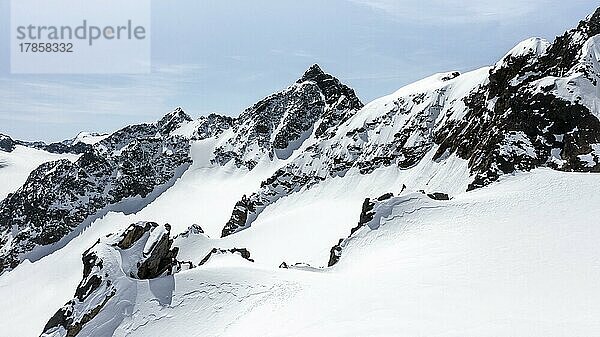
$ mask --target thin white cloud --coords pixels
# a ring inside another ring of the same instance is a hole
[[[399,19],[410,21],[416,21],[433,24],[438,23],[467,23],[509,20],[522,17],[535,12],[535,11],[552,2],[552,0],[537,0],[533,1],[511,0],[462,0],[458,1],[436,0],[427,1],[417,0],[348,0],[360,5],[368,6],[375,10],[381,11],[391,15]]]
[[[174,107],[169,105],[167,101],[178,94],[181,86],[192,82],[205,67],[195,64],[182,64],[178,65],[159,65],[154,67],[151,75],[120,75],[105,77],[101,75],[90,77],[43,77],[29,76],[19,80],[12,78],[0,78],[0,120],[61,124],[77,123],[97,115],[128,117],[134,116],[139,117],[141,121],[151,119],[158,114],[165,113]]]

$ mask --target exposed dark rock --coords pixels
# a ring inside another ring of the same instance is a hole
[[[84,325],[93,319],[102,309],[105,305],[114,295],[116,291],[114,288],[110,288],[110,282],[103,279],[101,275],[97,272],[103,268],[103,261],[97,255],[93,249],[95,245],[84,253],[82,259],[84,267],[83,278],[76,290],[75,297],[56,312],[50,319],[45,326],[42,334],[46,333],[61,327],[66,331],[66,336],[74,337],[80,332]],[[106,295],[101,303],[76,319],[75,309],[78,304],[85,302],[89,295],[100,288],[103,282],[108,288]]]
[[[395,195],[394,194],[390,192],[391,193],[387,193],[377,198],[378,201],[383,201],[391,198]]]
[[[125,266],[136,266],[130,261],[121,261],[121,259],[141,256],[137,271],[129,271],[128,277],[147,279],[159,277],[170,271],[172,265],[179,265],[175,258],[177,254],[177,248],[171,249],[172,241],[169,236],[170,227],[168,224],[164,226],[165,232],[155,222],[140,222],[131,225],[119,235],[109,235],[104,241],[100,240],[83,254],[83,277],[75,292],[74,298],[68,302],[53,315],[46,325],[42,334],[54,332],[61,328],[66,332],[66,336],[75,336],[80,333],[85,326],[97,317],[101,310],[105,309],[110,300],[116,296],[126,296],[126,288],[130,286],[130,281],[121,274],[128,271],[120,270]],[[111,257],[115,254],[108,254],[100,255],[109,247],[119,252],[134,249],[139,251],[122,255],[116,259]],[[156,229],[161,235],[154,243],[150,251],[140,255]],[[116,317],[122,313],[115,312]],[[102,255],[106,260],[102,260]]]
[[[122,238],[116,245],[120,248],[125,250],[130,248],[141,239],[141,237],[152,229],[158,226],[158,224],[153,222],[149,222],[145,223],[139,223],[130,225],[127,229],[121,236]]]
[[[369,198],[365,199],[362,205],[361,212],[357,226],[353,227],[350,231],[348,238],[352,237],[355,232],[361,228],[366,225],[374,219],[375,213],[374,208],[377,203],[385,202],[393,197],[393,193],[387,193],[377,198],[374,202]],[[328,267],[335,265],[341,257],[343,248],[342,247],[345,239],[340,239],[339,242],[330,249],[330,257],[328,263]]]
[[[92,149],[92,145],[83,143],[82,142],[72,143],[69,141],[64,142],[52,143],[47,145],[38,143],[24,143],[24,145],[40,149],[51,153],[62,154],[68,153],[75,154],[81,154]]]
[[[200,117],[200,122],[193,139],[197,140],[201,140],[221,135],[224,131],[232,127],[236,121],[233,117],[224,116],[216,114],[211,114],[205,117]]]
[[[1,134],[0,135],[0,150],[6,152],[12,152],[14,149],[16,145],[15,141],[14,141],[8,136]]]
[[[213,255],[224,254],[237,254],[241,256],[243,258],[251,262],[254,262],[249,251],[245,248],[222,249],[214,248],[213,248],[210,253],[205,256],[200,262],[197,266],[201,266],[208,262]]]
[[[461,74],[459,73],[461,72],[455,71],[443,77],[442,76],[442,81],[448,81],[457,77]]]
[[[103,262],[92,249],[99,243],[97,242],[94,246],[89,249],[83,254],[82,259],[83,264],[84,268],[83,273],[83,278],[78,287],[75,293],[75,297],[81,301],[85,300],[89,294],[100,287],[101,279],[98,275],[92,275],[92,271],[94,268],[103,269]]]
[[[375,213],[373,211],[374,205],[375,207],[375,202],[371,202],[370,198],[366,198],[363,203],[358,225],[350,230],[352,235],[355,232],[360,228],[372,220]],[[385,198],[382,200],[388,199],[390,198]]]
[[[429,198],[436,200],[450,200],[450,198],[448,194],[443,193],[439,192],[434,192],[436,193],[427,194]]]
[[[204,234],[204,230],[202,229],[200,225],[194,224],[187,229],[187,230],[177,236],[185,238],[189,237],[189,235],[195,235]]]
[[[326,136],[326,131],[345,122],[364,106],[355,94],[354,90],[341,83],[337,78],[323,72],[319,66],[315,64],[308,69],[297,83],[308,82],[315,82],[324,95],[326,104],[336,108],[327,110],[323,116],[322,121],[314,134],[318,137]]]
[[[235,206],[230,219],[222,231],[222,238],[233,233],[240,228],[243,228],[247,222],[248,218],[248,214],[255,211],[255,206],[253,201],[248,198],[244,195],[241,200],[237,202]]]
[[[189,122],[193,120],[187,113],[185,113],[181,107],[177,107],[174,111],[167,114],[156,124],[162,134],[169,134],[174,131],[178,128],[184,123]]]
[[[74,322],[73,315],[73,308],[75,304],[73,300],[68,303],[56,312],[47,323],[44,328],[42,335],[47,332],[49,332],[60,327],[64,328],[66,332],[65,337],[75,337],[80,333],[84,326],[97,316],[107,303],[114,295],[112,292],[110,295],[105,297],[102,303],[88,311],[80,320]]]
[[[48,144],[40,141],[30,142],[31,141],[13,140],[8,136],[0,134],[0,149],[2,149],[2,142],[3,138],[8,138],[13,145],[19,145],[57,154],[64,154],[68,153],[73,154],[82,154],[92,149],[93,145],[82,142],[76,138],[65,140],[60,142],[56,142]],[[97,133],[93,133],[89,135],[96,136],[101,136]]]
[[[540,166],[546,166],[565,171],[600,172],[600,161],[590,167],[578,157],[592,152],[591,144],[600,143],[600,121],[581,103],[566,101],[549,92],[553,88],[547,88],[545,92],[537,92],[531,87],[532,82],[548,76],[562,76],[573,68],[585,73],[589,70],[579,63],[579,53],[588,38],[599,33],[598,28],[599,9],[589,19],[580,23],[578,27],[557,38],[542,56],[532,54],[508,57],[501,65],[493,68],[490,72],[488,85],[480,88],[465,99],[469,111],[463,119],[442,129],[437,135],[436,140],[440,145],[435,158],[441,157],[446,151],[455,152],[461,157],[469,160],[469,166],[475,177],[468,190],[484,186],[497,180],[501,175],[518,171],[527,171]],[[553,150],[559,154],[564,162],[559,165],[551,160]],[[496,99],[493,109],[489,108],[489,99]],[[556,141],[556,134],[565,136],[561,141]],[[596,78],[588,74],[591,81]]]
[[[341,245],[344,240],[345,239],[340,239],[337,245],[335,245],[331,248],[330,253],[330,257],[328,263],[328,267],[330,267],[334,265],[338,262],[341,257],[342,252],[342,248]]]
[[[171,248],[173,241],[170,237],[170,227],[168,224],[164,226],[167,230],[153,246],[149,254],[144,253],[145,260],[138,264],[138,269],[137,276],[141,279],[151,279],[159,277],[168,271],[170,272],[176,263],[175,259],[178,253],[179,248],[177,247]]]

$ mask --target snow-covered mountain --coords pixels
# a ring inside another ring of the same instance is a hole
[[[86,132],[80,132],[75,138],[48,144],[38,141],[34,142],[18,140],[13,140],[9,135],[0,134],[0,149],[5,152],[12,152],[18,144],[19,145],[45,151],[50,153],[59,154],[82,154],[91,147],[89,145],[96,143],[109,135]]]
[[[190,162],[188,140],[169,134],[183,122],[192,120],[182,110],[175,110],[156,123],[131,126],[121,130],[95,144],[74,162],[63,160],[44,163],[31,172],[24,185],[15,192],[8,195],[0,204],[0,226],[3,230],[0,236],[0,272],[15,267],[24,259],[34,261],[60,248],[64,241],[68,240],[95,219],[110,211],[136,212],[164,189],[186,169]]]
[[[494,65],[462,74],[455,71],[433,75],[363,106],[353,90],[314,64],[291,86],[259,101],[234,118],[214,114],[194,120],[179,107],[156,122],[129,126],[109,135],[83,133],[59,146],[22,142],[0,135],[0,177],[12,182],[2,186],[0,208],[0,312],[0,332],[10,336],[191,336],[377,336],[390,335],[499,336],[591,336],[600,331],[600,291],[599,214],[600,155],[600,9],[551,43],[537,37],[521,42]]]

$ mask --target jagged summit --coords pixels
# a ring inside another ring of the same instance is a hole
[[[300,83],[308,81],[315,81],[320,77],[326,74],[318,64],[314,64],[308,68],[304,73],[302,77],[296,83]]]
[[[163,134],[167,134],[173,131],[184,123],[194,121],[181,107],[177,107],[176,109],[168,113],[158,122],[158,126]]]
[[[578,29],[587,28],[589,34],[591,35],[595,35],[600,34],[600,7],[598,7],[592,14],[588,15],[584,21],[580,22]]]
[[[363,105],[359,98],[355,94],[354,90],[339,81],[336,77],[324,72],[318,64],[313,64],[296,83],[301,83],[310,81],[316,83],[325,95],[326,100],[328,104],[334,104],[341,98],[342,98],[348,101],[344,103],[350,108],[355,109],[360,109]]]
[[[600,172],[600,132],[598,86],[600,82],[599,52],[590,46],[598,39],[595,21],[599,17],[594,15],[576,29],[570,30],[550,44],[543,39],[533,38],[521,42],[494,66],[444,79],[438,74],[407,86],[391,95],[375,101],[358,112],[330,138],[316,144],[296,160],[279,170],[253,194],[239,201],[221,234],[226,236],[248,227],[263,210],[283,197],[331,177],[344,176],[352,169],[367,175],[382,167],[395,166],[406,171],[429,160],[440,163],[455,155],[468,163],[469,182],[465,189],[472,190],[488,185],[498,180],[502,175],[544,167],[565,171]],[[317,80],[328,76],[319,72],[320,68],[312,66],[305,77]]]
[[[342,83],[336,78],[324,72],[319,66],[315,64],[309,68],[299,80],[288,88],[264,98],[241,113],[234,126],[236,134],[216,150],[216,156],[213,162],[223,165],[233,160],[237,167],[244,166],[252,170],[259,161],[267,156],[271,159],[276,157],[280,159],[287,159],[308,139],[313,135],[317,138],[321,138],[328,132],[333,133],[336,127],[345,122],[359,110],[363,105],[352,89]]]
[[[184,110],[182,107],[178,107],[173,110],[173,111],[166,113],[162,119],[160,120],[176,118],[181,118],[186,120],[191,121],[192,119]]]

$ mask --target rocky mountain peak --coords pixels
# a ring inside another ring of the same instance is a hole
[[[347,102],[345,102],[345,106],[349,108],[359,110],[363,105],[362,103],[358,98],[353,90],[339,81],[336,77],[324,72],[318,64],[314,64],[309,68],[297,82],[297,83],[314,82],[324,94],[327,104],[334,105],[343,97]]]
[[[298,81],[286,89],[266,97],[242,112],[234,125],[236,135],[216,150],[213,162],[222,165],[234,159],[236,166],[244,166],[251,169],[266,155],[270,158],[288,159],[313,133],[317,138],[323,137],[328,130],[332,133],[335,128],[343,123],[356,113],[363,105],[352,89],[343,84],[336,78],[324,72],[316,63],[308,69]]]
[[[167,113],[162,119],[158,121],[158,126],[160,129],[162,134],[167,134],[171,132],[180,126],[184,123],[194,121],[181,107],[177,107],[176,109],[171,112]]]
[[[308,68],[303,75],[297,82],[298,83],[306,82],[307,81],[316,81],[324,76],[328,76],[323,71],[321,67],[317,64],[314,64]]]
[[[496,65],[496,67],[503,64],[507,62],[512,58],[534,56],[532,57],[539,56],[545,53],[551,43],[545,39],[538,37],[532,37],[527,39],[520,42],[507,53]]]
[[[15,147],[15,143],[12,139],[12,138],[6,135],[2,134],[0,134],[0,151],[8,152],[12,152],[13,151]]]
[[[584,29],[588,31],[589,36],[600,34],[600,7],[599,7],[590,15],[584,21],[580,22],[578,29]]]
[[[15,267],[37,247],[44,246],[50,247],[63,239],[85,222],[91,222],[111,209],[117,209],[120,202],[130,198],[137,197],[146,202],[152,199],[151,193],[166,187],[172,179],[183,173],[191,163],[189,153],[190,145],[187,138],[169,135],[174,130],[191,119],[183,110],[177,109],[156,123],[131,125],[115,132],[106,138],[93,145],[78,143],[86,148],[81,157],[74,162],[66,160],[44,163],[31,173],[23,186],[0,202],[0,246],[5,247],[0,257],[0,273]]]

